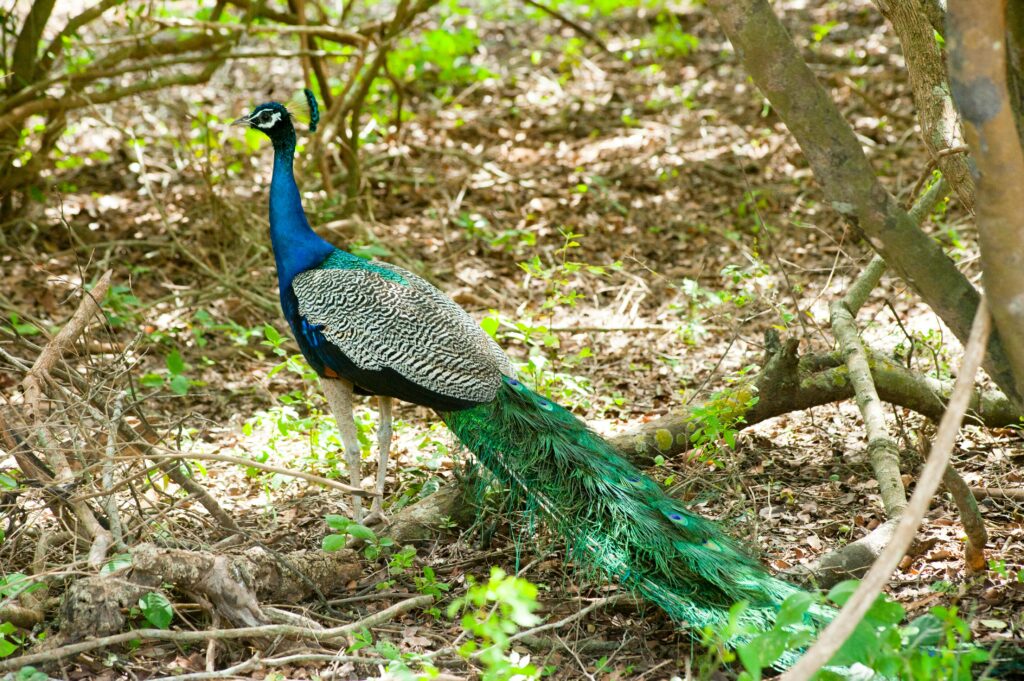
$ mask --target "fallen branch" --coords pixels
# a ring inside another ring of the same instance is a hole
[[[970,488],[951,464],[944,473],[943,484],[953,497],[959,511],[967,539],[965,550],[965,562],[969,572],[980,572],[986,570],[987,564],[984,550],[988,540],[988,534],[978,507],[977,500]]]
[[[976,497],[981,498],[1006,499],[1024,501],[1024,489],[1012,488],[990,487],[969,487],[970,492]]]
[[[720,411],[737,420],[737,428],[745,428],[780,415],[852,398],[854,392],[838,352],[798,356],[796,339],[781,340],[776,330],[768,330],[765,335],[765,354],[761,370],[752,382],[738,385],[717,398]],[[872,352],[869,356],[869,368],[879,396],[885,402],[915,411],[936,422],[941,418],[953,389],[952,383],[917,374],[889,358]],[[672,457],[690,449],[690,435],[700,424],[690,407],[648,422],[626,434],[610,438],[611,443],[638,465],[651,465],[656,456]],[[1005,427],[1019,424],[1022,413],[1017,406],[998,391],[978,389],[971,393],[969,408],[972,422],[989,427]],[[747,406],[752,396],[759,396],[755,405]]]
[[[866,428],[868,456],[876,479],[886,515],[890,518],[898,516],[907,504],[906,495],[899,466],[899,451],[895,442],[888,434],[882,404],[872,378],[867,352],[859,336],[854,317],[856,311],[866,299],[868,294],[877,284],[885,268],[885,262],[877,256],[851,286],[847,296],[832,303],[830,307],[832,329],[848,368],[850,381]]]
[[[934,444],[911,499],[900,520],[893,537],[855,592],[805,655],[781,677],[786,681],[806,681],[832,658],[858,625],[877,598],[910,545],[947,468],[955,441],[972,392],[972,386],[984,355],[990,328],[990,318],[983,299],[978,308],[958,374],[955,388],[945,415],[940,422]]]
[[[15,670],[25,666],[46,663],[94,650],[141,640],[158,640],[182,643],[223,640],[285,637],[323,641],[343,641],[353,633],[382,624],[412,610],[428,606],[434,602],[434,597],[427,595],[422,595],[402,601],[383,610],[348,624],[328,629],[316,629],[278,624],[215,630],[177,631],[154,629],[138,629],[61,646],[52,650],[0,660],[0,672]]]
[[[325,552],[317,550],[303,550],[277,557],[260,547],[255,547],[240,555],[224,555],[211,552],[161,548],[150,544],[143,544],[132,549],[131,579],[112,579],[106,575],[81,579],[70,586],[64,597],[61,636],[68,640],[111,633],[122,629],[126,622],[122,607],[137,602],[140,593],[166,586],[201,595],[213,605],[218,613],[229,621],[252,627],[266,624],[270,619],[259,606],[260,601],[299,602],[315,592],[336,592],[362,575],[362,564],[356,553],[349,551]]]

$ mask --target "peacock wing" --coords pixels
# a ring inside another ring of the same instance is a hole
[[[453,300],[437,288],[422,278],[400,267],[389,263],[373,260],[372,265],[388,271],[404,279],[411,286],[420,291],[434,301],[438,306],[449,310],[460,320],[460,324],[467,337],[472,337],[476,339],[476,343],[481,344],[494,358],[503,374],[510,377],[515,377],[516,373],[509,358],[493,338],[481,329],[480,325]]]
[[[297,300],[299,314],[358,368],[365,371],[391,370],[424,389],[455,399],[479,403],[493,399],[501,383],[501,366],[486,342],[487,336],[463,310],[442,295],[442,300],[410,282],[405,272],[381,271],[376,262],[370,266],[308,270],[293,278],[292,288]],[[467,332],[467,319],[475,332]]]

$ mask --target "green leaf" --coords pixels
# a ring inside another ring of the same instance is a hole
[[[372,529],[363,525],[355,523],[348,525],[347,532],[354,538],[369,542],[372,542],[376,540],[376,535]]]
[[[42,584],[37,583],[25,574],[15,572],[0,578],[0,596],[8,597],[12,597],[42,588]]]
[[[326,552],[334,552],[344,548],[347,542],[347,536],[342,534],[332,534],[324,537],[322,541],[322,549]]]
[[[802,623],[804,616],[812,603],[816,601],[815,596],[808,592],[798,592],[787,597],[781,606],[775,622],[775,628],[787,627],[796,624]]]
[[[168,386],[173,393],[179,396],[184,396],[189,392],[191,381],[186,377],[182,375],[174,375],[172,379],[169,381]]]
[[[740,646],[737,651],[746,670],[756,679],[761,679],[761,670],[772,665],[782,654],[786,649],[786,645],[788,638],[787,632],[779,630],[767,632],[756,637],[749,642]]]
[[[185,363],[179,351],[174,349],[166,358],[166,366],[169,372],[173,375],[177,375],[181,374],[185,371],[186,367]]]
[[[0,473],[0,486],[10,490],[18,489],[18,484],[16,480],[12,477],[6,474]]]
[[[902,621],[905,615],[905,610],[902,605],[897,602],[893,601],[883,594],[881,594],[868,611],[865,617],[874,623],[880,626],[889,626],[897,624]]]
[[[140,598],[138,604],[141,611],[145,619],[153,626],[158,629],[167,629],[173,618],[173,609],[170,602],[163,594],[156,592],[150,592]]]
[[[843,606],[856,590],[859,584],[859,580],[844,580],[833,587],[828,593],[827,598],[838,606]]]
[[[325,523],[333,530],[344,533],[352,522],[349,518],[340,515],[332,514],[325,515]]]
[[[4,639],[0,639],[0,658],[4,658],[8,657],[17,651],[17,645],[11,642]]]
[[[275,327],[269,324],[264,324],[264,336],[271,344],[276,345],[280,344],[282,339],[281,335]]]
[[[901,629],[907,647],[914,648],[938,645],[942,641],[945,629],[941,620],[933,614],[928,613],[914,619]]]
[[[500,325],[499,321],[496,317],[486,316],[480,322],[480,326],[487,334],[493,338],[495,338]]]

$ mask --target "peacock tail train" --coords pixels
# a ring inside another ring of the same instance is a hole
[[[801,589],[772,575],[734,543],[717,525],[693,514],[667,494],[585,424],[564,408],[534,393],[516,379],[506,377],[494,400],[465,410],[440,413],[456,437],[533,512],[538,513],[568,544],[570,557],[577,563],[599,572],[663,608],[670,617],[698,631],[705,626],[722,627],[728,620],[730,607],[739,600],[748,602],[740,623],[757,632],[771,629],[782,601]],[[831,609],[814,605],[806,624],[815,628],[831,619]]]

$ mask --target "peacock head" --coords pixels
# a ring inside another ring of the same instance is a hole
[[[284,105],[278,102],[268,102],[257,106],[249,115],[236,120],[232,124],[245,126],[258,130],[268,136],[272,141],[275,147],[294,147],[295,141],[295,130],[292,119],[292,115]],[[309,132],[315,132],[319,121],[319,108],[313,92],[308,89],[304,89],[303,94],[309,115]]]
[[[290,113],[283,104],[276,102],[269,102],[256,106],[251,113],[236,120],[233,124],[250,127],[267,135],[275,145],[286,143],[294,144],[295,132]]]

